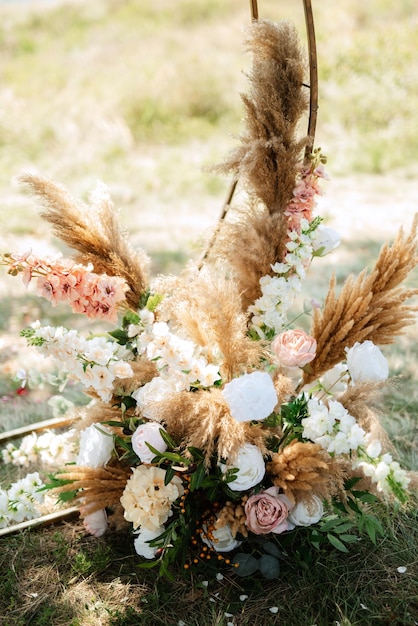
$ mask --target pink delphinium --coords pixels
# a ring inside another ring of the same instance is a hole
[[[9,266],[9,273],[14,275],[21,272],[23,281],[27,287],[33,277],[37,276],[36,287],[37,294],[45,298],[54,305],[60,302],[68,303],[74,312],[84,314],[91,319],[106,319],[111,322],[116,321],[118,306],[125,300],[125,296],[128,286],[125,280],[117,276],[99,275],[92,272],[92,266],[84,266],[74,263],[70,260],[58,258],[38,258],[29,252],[23,255],[3,255],[2,262]]]

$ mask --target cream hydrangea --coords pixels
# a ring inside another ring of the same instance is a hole
[[[147,465],[140,465],[134,469],[132,474],[127,483],[120,501],[124,509],[124,515],[126,520],[133,523],[134,530],[139,527],[157,531],[173,514],[171,506],[184,492],[182,481],[178,476],[174,476],[168,484],[164,484],[166,471],[158,467]]]

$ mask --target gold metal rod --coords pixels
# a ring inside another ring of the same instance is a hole
[[[319,93],[318,90],[318,73],[317,58],[316,41],[314,23],[311,0],[303,0],[308,44],[309,62],[310,84],[310,99],[309,114],[308,129],[307,133],[310,140],[309,144],[306,149],[305,158],[310,154],[314,143],[317,122],[318,102]]]
[[[0,433],[0,444],[12,439],[14,439],[22,437],[33,432],[37,432],[51,428],[58,428],[66,426],[70,424],[74,421],[74,418],[66,417],[62,417],[60,418],[53,418],[39,422],[34,423],[8,431]]]
[[[250,0],[251,16],[252,20],[258,20],[258,5],[257,0]]]
[[[30,520],[25,521],[5,528],[0,529],[0,537],[41,525],[43,526],[72,517],[77,513],[79,513],[79,509],[76,507],[73,507],[52,513]]]

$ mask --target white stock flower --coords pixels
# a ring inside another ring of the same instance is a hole
[[[77,465],[86,466],[94,468],[102,467],[110,460],[114,446],[113,437],[111,431],[102,424],[97,425],[93,424],[80,432],[80,447],[76,462]]]
[[[307,502],[300,501],[290,512],[288,518],[289,521],[296,526],[309,526],[318,522],[323,517],[324,510],[322,502],[318,496],[314,496]]]
[[[265,464],[263,456],[257,446],[252,444],[246,443],[239,450],[236,457],[232,460],[225,464],[220,464],[221,469],[224,474],[230,469],[237,468],[236,479],[227,485],[233,491],[242,491],[247,490],[261,482],[265,474]]]
[[[134,547],[137,554],[147,559],[153,559],[155,556],[159,548],[150,546],[149,542],[156,538],[164,531],[164,527],[162,526],[156,529],[152,530],[147,528],[141,528],[135,536],[134,543]]]
[[[373,439],[368,445],[366,449],[366,453],[369,457],[374,458],[378,458],[380,455],[382,451],[382,446],[380,440],[376,439]]]
[[[346,350],[346,354],[347,366],[352,380],[354,384],[365,381],[378,381],[387,379],[389,374],[388,362],[379,348],[369,339],[362,343],[356,342],[352,348]]]
[[[253,372],[234,379],[225,385],[222,394],[228,405],[232,416],[236,421],[241,422],[255,420],[262,420],[269,416],[273,411],[278,401],[277,394],[272,380],[269,374],[265,372]]]
[[[303,427],[302,436],[305,438],[315,442],[321,437],[325,435],[330,435],[333,431],[335,421],[335,417],[329,413],[328,409],[323,403],[316,399],[312,398],[308,402],[309,417],[301,419],[301,423]]]
[[[161,435],[159,430],[165,430],[161,425],[156,422],[146,422],[148,423],[141,424],[135,431],[132,436],[131,442],[133,450],[137,456],[138,456],[142,463],[150,463],[155,456],[155,454],[150,449],[147,444],[148,443],[160,452],[164,452],[167,448],[167,445]]]

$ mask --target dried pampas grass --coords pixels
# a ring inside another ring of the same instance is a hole
[[[312,329],[309,334],[317,340],[317,356],[310,364],[309,371],[304,372],[303,385],[314,381],[345,358],[345,348],[350,348],[357,342],[369,340],[378,345],[394,343],[395,337],[402,333],[405,326],[414,323],[417,306],[405,305],[405,301],[418,294],[418,289],[406,289],[402,284],[409,272],[418,264],[417,249],[417,238],[418,216],[416,216],[409,234],[405,235],[401,228],[392,246],[385,244],[382,248],[373,270],[368,275],[366,270],[362,271],[357,278],[353,276],[348,277],[339,296],[335,294],[336,278],[332,278],[323,311],[314,308]]]
[[[241,295],[235,281],[224,277],[224,268],[206,267],[201,271],[188,271],[170,287],[170,295],[164,299],[159,309],[159,317],[169,319],[174,327],[182,331],[198,345],[205,349],[205,355],[209,362],[220,362],[220,371],[223,381],[227,382],[247,368],[252,369],[259,364],[263,349],[259,342],[255,342],[247,337],[247,321],[241,310]],[[216,345],[216,353],[212,350]]]
[[[91,194],[89,206],[73,199],[64,187],[46,178],[25,173],[18,179],[23,183],[35,194],[40,197],[44,207],[40,215],[52,225],[54,234],[78,253],[75,257],[76,261],[85,265],[92,263],[95,273],[123,277],[130,288],[126,295],[127,305],[136,311],[141,295],[147,287],[149,259],[144,251],[133,251],[118,223],[118,214],[112,202],[107,187],[99,184]]]
[[[241,144],[217,170],[227,173],[231,173],[244,180],[249,189],[267,208],[272,215],[282,212],[291,198],[301,150],[306,146],[307,139],[296,141],[296,128],[301,115],[308,110],[308,93],[303,84],[306,72],[306,61],[301,50],[296,30],[290,22],[275,23],[265,20],[258,20],[248,30],[247,47],[253,54],[253,67],[249,78],[251,90],[248,94],[242,95],[245,111],[246,129],[240,137]]]
[[[220,226],[213,248],[212,255],[227,259],[234,271],[242,298],[243,311],[260,296],[259,278],[271,273],[271,265],[282,258],[287,227],[283,214],[286,207],[293,196],[296,178],[301,162],[301,151],[307,146],[308,138],[296,139],[297,124],[308,107],[308,96],[304,81],[306,62],[301,51],[296,31],[290,23],[284,22],[276,24],[262,19],[254,23],[248,31],[247,47],[253,54],[253,68],[249,79],[251,91],[242,97],[245,108],[245,129],[240,138],[240,144],[216,170],[223,173],[231,174],[242,180],[252,199],[247,207],[229,211],[230,219]]]
[[[118,507],[129,476],[132,472],[131,468],[125,468],[118,464],[117,466],[109,464],[104,468],[78,467],[72,467],[69,471],[60,473],[57,475],[59,479],[72,481],[73,483],[54,489],[55,494],[71,491],[77,491],[76,498],[80,503],[80,514],[84,517],[99,510],[106,508]]]

